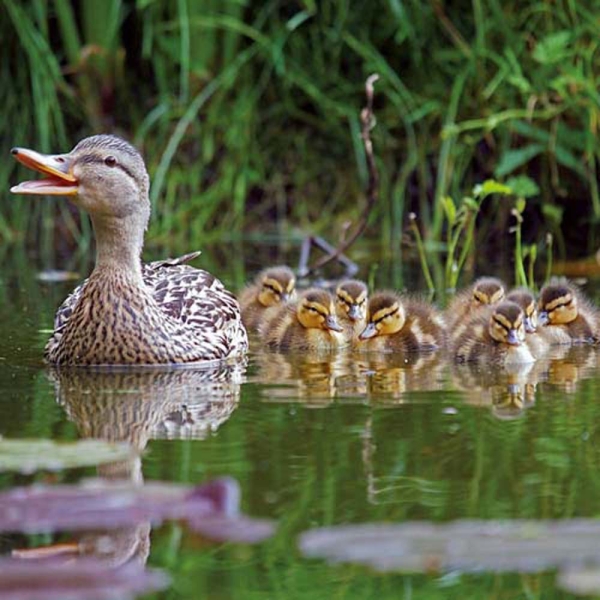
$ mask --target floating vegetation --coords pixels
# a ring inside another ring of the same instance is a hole
[[[117,569],[112,568],[103,561],[87,558],[69,562],[28,560],[9,558],[1,558],[0,563],[0,600],[86,600],[90,598],[97,600],[125,600],[139,595],[166,588],[169,584],[169,578],[162,571],[145,569],[143,565],[133,562],[121,566]]]
[[[168,519],[186,520],[192,529],[214,539],[242,542],[258,542],[270,536],[274,531],[274,522],[266,520],[255,520],[241,516],[239,508],[240,496],[239,486],[234,479],[224,478],[196,487],[192,487],[160,482],[152,482],[140,487],[128,482],[111,482],[100,480],[87,480],[78,485],[38,486],[16,488],[0,493],[0,531],[32,533],[94,529],[116,529],[147,521],[156,524]]]
[[[436,524],[428,522],[409,522],[401,524],[380,523],[319,528],[307,531],[300,538],[299,544],[303,555],[312,558],[322,558],[332,562],[356,563],[370,566],[378,571],[423,572],[448,572],[454,570],[465,572],[510,572],[531,573],[583,564],[600,566],[600,549],[597,542],[600,531],[600,521],[593,519],[573,519],[560,521],[515,520],[509,521],[479,520],[461,520],[445,524]]]
[[[75,442],[56,442],[48,440],[24,439],[0,439],[0,471],[15,471],[25,474],[30,474],[38,470],[58,471],[70,468],[84,467],[129,460],[137,456],[138,452],[126,443],[111,443],[99,440],[88,439]]]

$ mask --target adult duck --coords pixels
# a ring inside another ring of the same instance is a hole
[[[45,348],[45,359],[53,365],[74,365],[157,364],[223,360],[243,354],[247,348],[247,333],[242,323],[238,301],[213,275],[185,264],[190,256],[143,265],[140,258],[150,213],[149,179],[143,159],[134,147],[119,137],[108,135],[96,135],[82,140],[68,154],[46,155],[25,148],[13,148],[12,154],[22,164],[45,175],[43,179],[25,182],[11,188],[11,193],[67,196],[90,215],[96,239],[96,262],[92,274],[59,308],[55,321],[55,329]]]

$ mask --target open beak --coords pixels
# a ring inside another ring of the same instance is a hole
[[[70,162],[68,155],[45,155],[26,148],[14,148],[10,151],[18,161],[30,169],[43,173],[46,177],[40,180],[26,181],[12,187],[10,191],[17,194],[42,195],[76,195],[78,191],[78,182],[69,170]]]
[[[343,332],[343,328],[341,327],[337,321],[336,317],[332,315],[330,315],[326,317],[325,321],[325,325],[326,329],[335,331],[339,332]]]
[[[378,335],[377,329],[374,323],[368,323],[362,332],[358,336],[360,340],[365,340],[370,339]]]

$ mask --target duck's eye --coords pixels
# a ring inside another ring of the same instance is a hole
[[[117,162],[117,160],[114,156],[110,155],[104,159],[105,164],[109,167],[113,167],[116,166]]]

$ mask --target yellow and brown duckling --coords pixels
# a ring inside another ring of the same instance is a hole
[[[493,277],[480,277],[472,285],[457,293],[455,297],[451,300],[444,312],[444,316],[448,326],[448,330],[454,339],[462,333],[464,322],[471,319],[490,305],[494,305],[503,300],[505,296],[505,285],[499,278]]]
[[[523,309],[514,302],[505,300],[494,306],[487,308],[484,314],[479,315],[468,321],[462,334],[454,340],[453,352],[457,362],[488,362],[505,365],[521,364],[534,362],[535,358],[525,342],[525,315]]]
[[[335,294],[336,298],[335,300],[336,312],[339,322],[342,326],[348,341],[356,341],[359,335],[365,327],[368,297],[368,290],[367,286],[364,282],[352,279],[343,281],[337,286]]]
[[[538,300],[538,310],[540,327],[539,332],[550,344],[597,343],[599,339],[599,312],[574,286],[565,282],[555,280],[543,287]]]
[[[373,294],[368,302],[367,315],[367,324],[358,337],[357,349],[364,351],[404,352],[433,351],[444,347],[447,341],[445,322],[441,314],[434,307],[423,301],[412,298],[405,298],[394,292],[383,291]]]
[[[226,359],[243,355],[247,349],[248,341],[237,300],[213,275],[184,264],[189,257],[156,262],[143,267],[140,257],[150,213],[149,179],[143,159],[135,148],[120,138],[110,135],[96,135],[82,140],[68,154],[46,155],[25,148],[14,148],[11,153],[22,164],[45,175],[41,180],[24,182],[11,188],[12,193],[66,196],[90,215],[96,239],[96,263],[92,274],[65,302],[57,314],[55,329],[45,348],[45,358],[49,363],[59,365],[100,365],[181,363]]]
[[[296,294],[295,289],[296,279],[292,270],[286,266],[274,266],[262,270],[256,277],[253,282],[242,290],[239,296],[243,323],[249,331],[258,332],[261,323],[265,317],[266,312],[270,311],[279,306],[295,299]]]
[[[343,328],[336,319],[334,300],[330,293],[323,289],[312,288],[301,293],[296,301],[287,305],[281,306],[273,317],[263,323],[260,332],[263,339],[270,348],[289,350],[330,350],[344,346],[348,343],[343,333]]]
[[[537,302],[532,292],[525,288],[518,288],[513,290],[506,296],[506,300],[514,302],[520,306],[524,313],[524,326],[526,334],[526,343],[535,358],[539,358],[548,352],[549,345],[546,339],[538,333],[538,321]]]

